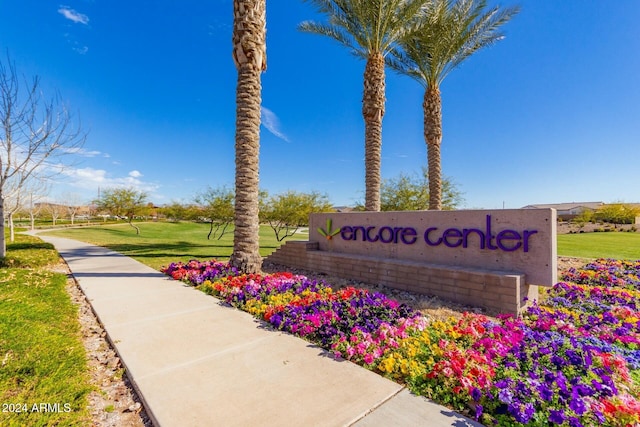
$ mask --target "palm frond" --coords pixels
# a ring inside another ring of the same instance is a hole
[[[385,62],[391,69],[400,74],[408,76],[414,79],[423,86],[426,86],[427,78],[420,68],[416,67],[414,62],[413,62],[402,49],[395,47],[390,52],[390,54],[385,57]]]
[[[301,31],[326,36],[335,40],[346,47],[356,56],[366,58],[367,52],[362,49],[360,44],[348,33],[338,26],[327,24],[322,24],[311,21],[305,21],[299,24],[298,29]]]
[[[328,18],[328,23],[320,24],[305,22],[298,27],[303,31],[313,32],[331,37],[348,47],[359,56],[364,56],[376,52],[386,56],[400,38],[417,25],[417,14],[432,0],[305,0],[314,5],[319,12]],[[333,31],[327,31],[328,27],[333,27]],[[341,33],[340,38],[334,36]]]
[[[505,35],[499,29],[516,14],[519,12],[519,8],[514,7],[503,9],[497,6],[482,15],[482,10],[487,2],[481,1],[469,16],[473,16],[473,20],[469,19],[465,21],[465,26],[461,28],[460,34],[459,38],[461,42],[458,46],[447,69],[447,73],[459,66],[462,62],[479,50],[490,46],[505,38]]]
[[[442,81],[449,73],[477,51],[491,45],[504,38],[503,34],[498,30],[520,10],[516,7],[506,8],[494,7],[486,12],[487,0],[436,0],[422,9],[418,26],[407,35],[401,38],[400,49],[391,50],[395,60],[388,62],[393,68],[415,78],[419,75],[423,77],[427,86],[440,85]]]

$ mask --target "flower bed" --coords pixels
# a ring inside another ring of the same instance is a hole
[[[579,269],[569,269],[541,302],[532,304],[519,318],[505,315],[494,319],[479,314],[465,313],[461,318],[442,321],[431,320],[420,313],[381,294],[351,287],[334,291],[329,284],[286,272],[261,275],[241,275],[227,264],[214,261],[171,264],[164,272],[259,318],[276,328],[296,335],[318,344],[342,357],[408,386],[410,390],[472,416],[486,425],[634,426],[640,424],[640,394],[634,378],[640,376],[640,261],[598,260]]]

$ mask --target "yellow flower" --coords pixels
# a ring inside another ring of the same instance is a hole
[[[458,338],[462,337],[462,333],[461,335],[458,331],[452,330],[449,331],[449,336],[454,339],[458,339]]]
[[[390,373],[394,372],[395,364],[395,360],[392,354],[382,360],[379,364],[378,368],[383,372]]]
[[[413,345],[408,348],[407,349],[407,356],[411,359],[415,358],[418,352],[417,348]]]
[[[443,354],[443,352],[438,345],[434,343],[429,346],[429,348],[434,356],[442,356]]]
[[[424,370],[425,369],[421,369],[421,366],[414,360],[410,360],[409,365],[409,374],[412,376],[417,376],[421,375]]]

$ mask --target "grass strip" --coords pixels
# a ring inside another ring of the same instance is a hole
[[[177,223],[165,222],[148,222],[136,224],[140,229],[140,234],[136,235],[135,230],[127,224],[109,225],[93,227],[72,228],[46,232],[47,235],[73,239],[104,247],[133,258],[140,262],[157,270],[174,262],[187,262],[192,259],[212,259],[227,260],[233,251],[233,233],[227,233],[219,239],[215,237],[207,239],[210,226],[204,223],[182,222]],[[309,235],[303,232],[278,243],[272,229],[268,226],[260,226],[260,255],[264,257],[269,255],[288,240],[307,240]]]
[[[598,233],[588,233],[568,234],[558,235],[557,239],[558,247],[558,255],[593,259],[602,258],[607,258],[625,260],[636,260],[640,259],[640,233],[620,232],[600,232]]]
[[[89,380],[85,351],[80,334],[77,310],[65,289],[67,281],[66,274],[51,272],[45,267],[58,258],[56,251],[39,239],[27,236],[17,236],[15,243],[8,245],[8,256],[4,260],[4,265],[22,265],[30,268],[0,267],[0,426],[84,426],[92,424],[87,405],[87,396],[92,389]]]

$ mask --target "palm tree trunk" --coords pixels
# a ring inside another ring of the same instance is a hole
[[[362,111],[365,124],[365,207],[366,211],[380,211],[380,189],[381,179],[380,175],[381,161],[382,127],[382,121],[385,111],[385,63],[383,55],[376,51],[369,56],[365,67],[364,80],[363,107]]]
[[[234,246],[230,263],[244,273],[255,273],[261,270],[262,259],[259,253],[259,164],[261,89],[261,72],[266,69],[265,12],[265,0],[234,0],[233,56],[238,72],[236,96],[235,177]]]
[[[438,87],[429,86],[425,91],[423,103],[424,119],[424,137],[427,145],[428,167],[429,193],[429,210],[442,210],[442,188],[441,165],[441,154],[440,150],[442,138],[442,126],[441,95]]]

